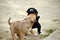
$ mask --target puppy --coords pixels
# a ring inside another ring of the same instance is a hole
[[[18,35],[19,36],[19,40],[25,40],[25,33],[26,35],[30,28],[31,30],[32,28],[32,27],[36,19],[37,14],[38,14],[36,9],[34,8],[31,9],[30,7],[27,11],[29,13],[30,13],[26,18],[20,21],[15,21],[11,23],[11,21],[10,23],[11,18],[9,18],[8,23],[10,26],[10,28],[13,40],[17,40],[16,39],[15,35]],[[29,31],[33,34],[32,30]]]
[[[32,29],[37,28],[37,31],[39,35],[41,32],[41,25],[38,21],[40,17],[41,16],[38,16],[37,15],[36,20],[33,25],[32,28]]]
[[[41,32],[41,25],[38,21],[40,17],[41,16],[37,16],[36,19],[36,20],[33,25],[32,28],[32,29],[37,28],[38,30],[37,29],[39,35]],[[32,11],[36,11],[34,12],[37,13],[39,12],[34,10],[37,10],[35,9],[33,10]],[[29,16],[29,14],[32,14],[28,12],[29,10],[30,11],[32,10],[30,10],[29,9],[27,12]],[[29,8],[31,9],[33,8]]]

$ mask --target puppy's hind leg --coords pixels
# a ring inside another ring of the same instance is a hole
[[[19,35],[19,40],[25,40],[25,34],[21,33]]]
[[[12,37],[13,40],[16,40],[15,34],[13,30],[14,29],[11,29],[11,33]]]

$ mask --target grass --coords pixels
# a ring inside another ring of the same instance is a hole
[[[45,35],[40,35],[44,38],[46,38],[47,37],[57,29],[52,30],[54,29],[50,29],[48,30],[44,30],[48,33]]]

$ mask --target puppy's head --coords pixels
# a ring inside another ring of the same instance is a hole
[[[38,13],[38,11],[34,8],[29,8],[27,11],[28,15],[33,13],[33,14],[37,15]]]

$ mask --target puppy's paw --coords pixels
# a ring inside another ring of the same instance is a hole
[[[34,35],[39,35],[35,33]]]

